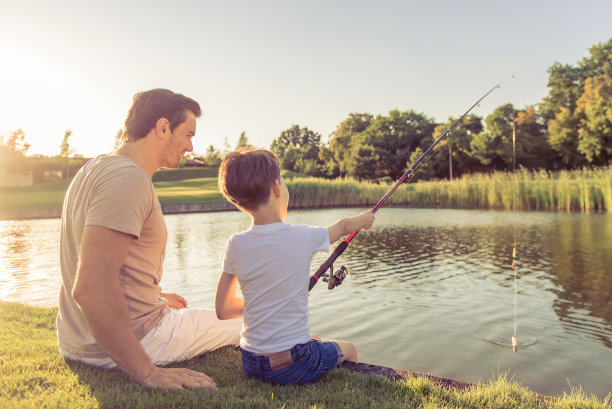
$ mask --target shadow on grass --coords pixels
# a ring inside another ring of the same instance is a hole
[[[149,388],[134,382],[125,374],[117,369],[109,370],[97,368],[77,361],[66,360],[67,367],[77,376],[80,383],[86,386],[101,408],[122,407],[149,407],[153,408],[176,407],[197,407],[201,405],[208,406],[224,407],[228,404],[227,393],[218,391],[210,392],[204,389],[192,389],[177,391],[167,391]],[[214,379],[220,389],[232,389],[238,384],[245,382],[237,355],[230,346],[200,355],[187,361],[178,362],[167,366],[186,368],[205,373]]]

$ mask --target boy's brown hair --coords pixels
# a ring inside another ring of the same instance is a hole
[[[268,203],[271,188],[275,180],[280,179],[280,162],[277,156],[269,150],[256,148],[241,148],[227,155],[221,164],[219,170],[218,185],[221,192],[225,198],[242,210],[249,211],[255,211],[262,205]]]

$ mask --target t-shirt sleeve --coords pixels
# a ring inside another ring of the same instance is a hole
[[[310,242],[311,248],[313,253],[322,251],[324,252],[328,252],[331,245],[329,239],[329,233],[326,227],[310,227]]]
[[[233,268],[231,264],[231,251],[232,236],[227,240],[223,253],[221,257],[222,271],[229,274],[235,275],[234,269]]]
[[[84,225],[96,225],[132,235],[139,239],[143,223],[150,215],[154,208],[154,194],[151,181],[146,174],[135,168],[128,167],[116,172],[109,173],[95,188],[88,206],[87,214]]]

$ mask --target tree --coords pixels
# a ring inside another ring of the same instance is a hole
[[[548,121],[548,134],[547,138],[550,146],[555,152],[557,158],[563,166],[570,169],[585,163],[577,150],[577,145],[578,139],[577,134],[578,120],[569,108],[562,107],[552,120]]]
[[[579,69],[568,64],[564,65],[556,61],[548,70],[549,77],[547,86],[550,88],[549,94],[544,98],[540,108],[545,121],[547,122],[555,118],[562,108],[566,108],[571,112],[575,110],[576,102],[582,92],[581,89],[581,74]]]
[[[514,120],[516,131],[516,166],[522,166],[529,169],[544,168],[549,168],[553,165],[554,159],[554,153],[548,142],[546,135],[546,126],[542,117],[537,111],[535,106],[529,106],[524,109],[516,112]]]
[[[602,75],[612,75],[612,38],[605,43],[599,43],[593,46],[589,50],[589,56],[582,59],[578,64],[579,68],[584,79],[591,77]]]
[[[4,164],[8,169],[15,170],[23,170],[27,169],[27,164],[25,160],[25,156],[30,147],[25,138],[25,134],[21,128],[19,128],[6,135],[0,135],[0,163]]]
[[[395,180],[402,176],[406,170],[406,161],[418,147],[425,149],[429,146],[435,123],[423,114],[411,110],[407,111],[391,110],[387,116],[377,116],[368,127],[356,137],[352,145],[350,161],[362,163],[364,159],[362,155],[371,150],[369,148],[359,149],[360,144],[374,149],[372,156],[378,158],[378,168],[370,175],[370,179],[388,176]],[[352,176],[366,178],[362,171],[359,176],[353,172],[360,167],[353,163],[349,166]]]
[[[499,107],[485,119],[486,129],[482,132],[474,136],[471,145],[473,156],[483,164],[498,169],[510,170],[514,168],[514,160],[516,164],[530,169],[537,168],[542,168],[552,165],[554,155],[546,138],[546,128],[541,117],[533,105],[516,112],[512,104],[506,104]]]
[[[211,144],[206,150],[205,157],[206,165],[211,166],[218,166],[221,164],[222,160],[221,154],[220,152],[215,146]]]
[[[222,150],[220,154],[222,159],[226,157],[228,154],[232,152],[231,146],[230,145],[229,140],[226,136],[223,141]]]
[[[479,164],[477,160],[473,158],[471,147],[471,141],[474,135],[481,133],[483,129],[482,122],[482,118],[474,114],[470,114],[465,117],[463,121],[456,126],[447,138],[439,143],[437,149],[440,150],[446,147],[448,152],[448,157],[439,154],[432,158],[432,168],[437,176],[442,177],[448,174],[451,181],[453,177],[453,162],[456,164],[456,171]],[[450,117],[445,124],[437,125],[432,134],[432,139],[436,140],[454,124],[457,119]]]
[[[604,74],[593,77],[587,78],[585,82],[584,92],[578,100],[575,114],[578,121],[578,140],[577,149],[586,159],[590,164],[601,165],[607,165],[612,158],[612,75]]]
[[[513,157],[512,134],[514,118],[514,107],[509,103],[498,107],[485,119],[486,129],[482,132],[474,136],[471,142],[471,147],[474,157],[478,159],[484,165],[491,166],[495,169],[512,169]]]
[[[379,163],[380,159],[377,154],[374,146],[366,144],[360,143],[352,145],[351,154],[351,160],[348,164],[348,171],[351,176],[360,180],[374,179],[380,176],[379,169]]]
[[[75,150],[71,148],[69,143],[69,139],[72,134],[72,130],[66,130],[62,141],[60,145],[60,153],[59,155],[63,170],[62,174],[63,178],[69,178],[70,162],[70,157],[74,155]]]
[[[113,150],[115,150],[119,148],[122,145],[123,141],[123,129],[119,129],[116,134],[115,136]]]
[[[246,134],[246,131],[244,131],[241,133],[236,146],[236,149],[243,148],[251,147],[252,145],[249,144],[248,141]]]
[[[320,176],[328,178],[336,178],[341,176],[339,164],[334,157],[334,154],[327,145],[321,145],[319,151],[319,162],[321,163],[320,170]]]
[[[60,157],[66,159],[70,158],[73,154],[74,154],[75,150],[71,148],[69,143],[69,139],[72,134],[72,130],[66,130],[65,133],[64,137],[60,145]]]
[[[419,165],[416,170],[415,176],[422,180],[427,180],[432,178],[435,176],[435,172],[433,164],[431,161],[424,159]],[[424,154],[424,150],[419,147],[411,154],[409,159],[406,164],[406,170],[411,166]]]
[[[556,61],[548,70],[549,75],[548,86],[550,89],[548,96],[544,98],[540,108],[541,113],[544,118],[545,123],[555,118],[562,108],[567,108],[572,113],[574,112],[578,98],[583,94],[585,83],[587,78],[605,74],[612,75],[612,38],[605,43],[600,43],[593,46],[589,49],[589,55],[581,60],[576,67],[569,64],[562,64]]]
[[[578,100],[585,94],[587,79],[604,75],[612,75],[612,38],[605,43],[596,44],[589,49],[590,55],[582,59],[576,67],[567,64],[563,65],[557,62],[549,69],[549,93],[541,105],[541,113],[548,128],[548,139],[551,146],[557,155],[557,159],[567,168],[572,168],[592,162],[586,155],[595,163],[606,160],[603,158],[595,159],[594,155],[599,151],[597,139],[592,132],[587,130],[585,109],[586,105],[593,106],[583,99],[582,108],[578,109]],[[595,91],[589,90],[590,95]],[[591,121],[591,126],[596,126]],[[588,86],[593,87],[593,83]]]
[[[320,166],[324,164],[320,162],[319,157],[320,142],[321,138],[320,134],[310,130],[306,127],[302,128],[298,125],[294,124],[291,128],[282,131],[279,137],[273,141],[270,148],[279,158],[283,169],[289,170],[301,173],[306,173],[314,176],[319,173]]]
[[[1,143],[3,151],[20,156],[25,156],[30,147],[25,138],[25,134],[21,127],[7,134],[9,136],[2,136]]]
[[[348,174],[348,169],[352,144],[357,135],[366,130],[372,122],[373,116],[367,113],[350,113],[348,117],[338,125],[335,131],[330,135],[329,150],[331,153],[331,159],[335,160],[336,166],[328,164],[328,168],[334,168],[337,166],[339,174],[342,176]]]

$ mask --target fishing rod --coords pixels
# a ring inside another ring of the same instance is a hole
[[[451,135],[452,131],[472,110],[476,106],[497,88],[501,88],[501,85],[514,76],[514,74],[497,84],[479,99],[458,119],[431,145],[397,181],[391,188],[370,211],[372,215],[377,211],[404,181],[410,181],[414,176],[416,171],[426,158],[433,154],[439,143],[447,138]],[[358,234],[359,230],[352,233],[336,247],[330,256],[310,278],[309,287],[309,291],[313,288],[321,277],[324,276],[324,281],[328,281],[328,289],[332,289],[337,286],[340,285],[348,272],[343,265],[341,269],[334,272],[333,268],[333,264],[338,257],[344,252],[353,238]],[[331,271],[327,274],[327,270]]]

